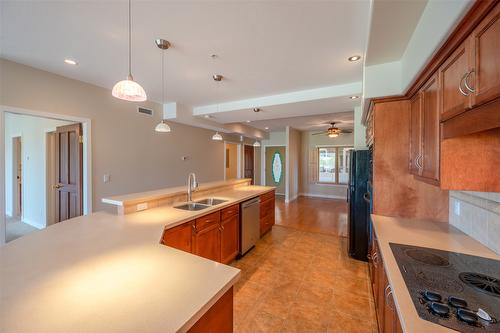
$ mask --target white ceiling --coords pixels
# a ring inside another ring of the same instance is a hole
[[[191,106],[197,106],[286,92],[362,81],[362,62],[350,63],[345,59],[354,54],[363,54],[367,39],[366,35],[370,1],[305,1],[132,1],[133,66],[132,70],[134,77],[145,89],[150,100],[161,101],[161,51],[154,45],[154,38],[168,39],[173,46],[166,54],[167,100]],[[1,1],[2,10],[1,25],[1,57],[107,88],[127,76],[127,1],[20,1]],[[210,77],[215,72],[224,75],[226,79],[217,87]],[[64,58],[73,58],[80,63],[74,68],[63,63]],[[215,61],[208,56],[214,53],[220,55]]]
[[[404,53],[411,37],[429,0],[393,1],[395,0],[373,0],[371,21],[369,31],[369,39],[365,62],[367,66],[396,61],[400,60]]]
[[[277,119],[261,120],[250,123],[250,125],[259,129],[267,131],[283,131],[287,125],[302,131],[320,131],[325,130],[329,127],[331,122],[337,122],[336,126],[343,129],[353,129],[354,125],[354,111],[348,111],[346,112],[330,113],[318,115],[312,115]]]

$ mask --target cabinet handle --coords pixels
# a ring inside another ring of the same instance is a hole
[[[196,225],[193,223],[192,226],[193,231],[196,233],[197,231]]]
[[[394,311],[394,307],[391,304],[388,299],[389,295],[392,295],[393,292],[391,286],[389,285],[388,284],[385,290],[385,302],[388,307],[393,311]]]
[[[465,96],[469,96],[467,95],[469,94],[462,89],[462,84],[467,76],[469,75],[469,72],[468,72],[464,74],[461,79],[459,83],[459,86],[458,87],[461,94]]]
[[[421,169],[423,168],[421,161],[423,157],[422,153],[421,155],[420,153],[417,157],[416,162],[418,168]]]
[[[470,75],[471,74],[475,72],[476,71],[472,70],[468,72],[465,76],[464,81],[463,79],[464,83],[464,84],[467,89],[468,90],[472,93],[476,92],[475,91],[475,89],[471,88],[468,83],[468,79]]]

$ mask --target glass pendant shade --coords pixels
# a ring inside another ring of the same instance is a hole
[[[335,138],[339,136],[339,134],[334,133],[332,134],[327,135],[331,138]]]
[[[156,124],[155,131],[158,132],[170,132],[171,130],[169,126],[165,120],[162,120],[157,126]]]
[[[212,136],[212,140],[217,141],[222,141],[223,139],[223,137],[217,132]]]
[[[253,145],[255,147],[260,147],[261,146],[260,142],[256,141],[255,141]]]
[[[148,100],[144,89],[138,83],[133,80],[132,76],[128,76],[127,80],[122,80],[115,84],[112,90],[112,96],[116,97],[116,98],[128,101],[138,102],[142,102]]]

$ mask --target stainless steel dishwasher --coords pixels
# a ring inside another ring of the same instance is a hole
[[[243,255],[251,249],[255,245],[259,238],[260,230],[260,199],[261,198],[257,197],[241,203],[241,213],[240,233],[241,239],[239,255]]]

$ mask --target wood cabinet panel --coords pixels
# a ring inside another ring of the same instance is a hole
[[[239,214],[239,204],[236,204],[229,207],[225,208],[221,210],[221,217],[220,215],[221,220],[224,220],[234,215]]]
[[[175,227],[165,230],[162,239],[162,244],[173,247],[177,249],[191,253],[192,251],[192,229],[194,221],[190,221],[192,222],[187,222]]]
[[[438,103],[438,82],[437,75],[435,75],[426,83],[422,89],[422,114],[423,118],[422,123],[422,157],[420,163],[422,167],[421,177],[438,182],[439,180],[440,134],[440,123]]]
[[[470,107],[470,98],[466,95],[469,93],[463,83],[463,81],[469,70],[470,54],[469,41],[467,38],[458,48],[445,62],[438,70],[439,82],[440,106],[441,120],[448,119],[458,114],[463,112]]]
[[[469,84],[474,91],[471,95],[472,99],[472,105],[474,106],[486,103],[500,97],[500,4],[497,3],[493,10],[488,14],[474,30],[471,35],[471,56],[474,66],[474,72],[470,77]]]
[[[270,199],[262,202],[261,200],[260,209],[260,217],[262,218],[274,213],[275,205],[275,201],[274,199]]]
[[[215,223],[207,226],[200,230],[196,228],[193,234],[193,254],[212,260],[220,262],[221,258],[221,236],[220,227],[219,223]]]
[[[419,165],[421,157],[422,149],[422,95],[419,91],[410,101],[410,150],[409,169],[411,174],[416,175],[420,175],[422,171],[421,167]]]
[[[225,294],[221,296],[219,300],[186,332],[191,333],[233,333],[233,287],[231,287]]]
[[[237,256],[239,248],[239,215],[233,215],[228,218],[221,221],[221,262],[227,264],[231,262]]]
[[[273,189],[272,191],[262,194],[260,197],[261,202],[264,201],[271,199],[274,199],[275,197],[275,192]]]
[[[199,218],[195,220],[195,225],[197,230],[201,230],[205,228],[213,226],[214,224],[218,224],[220,221],[220,210],[216,212],[212,213]]]

